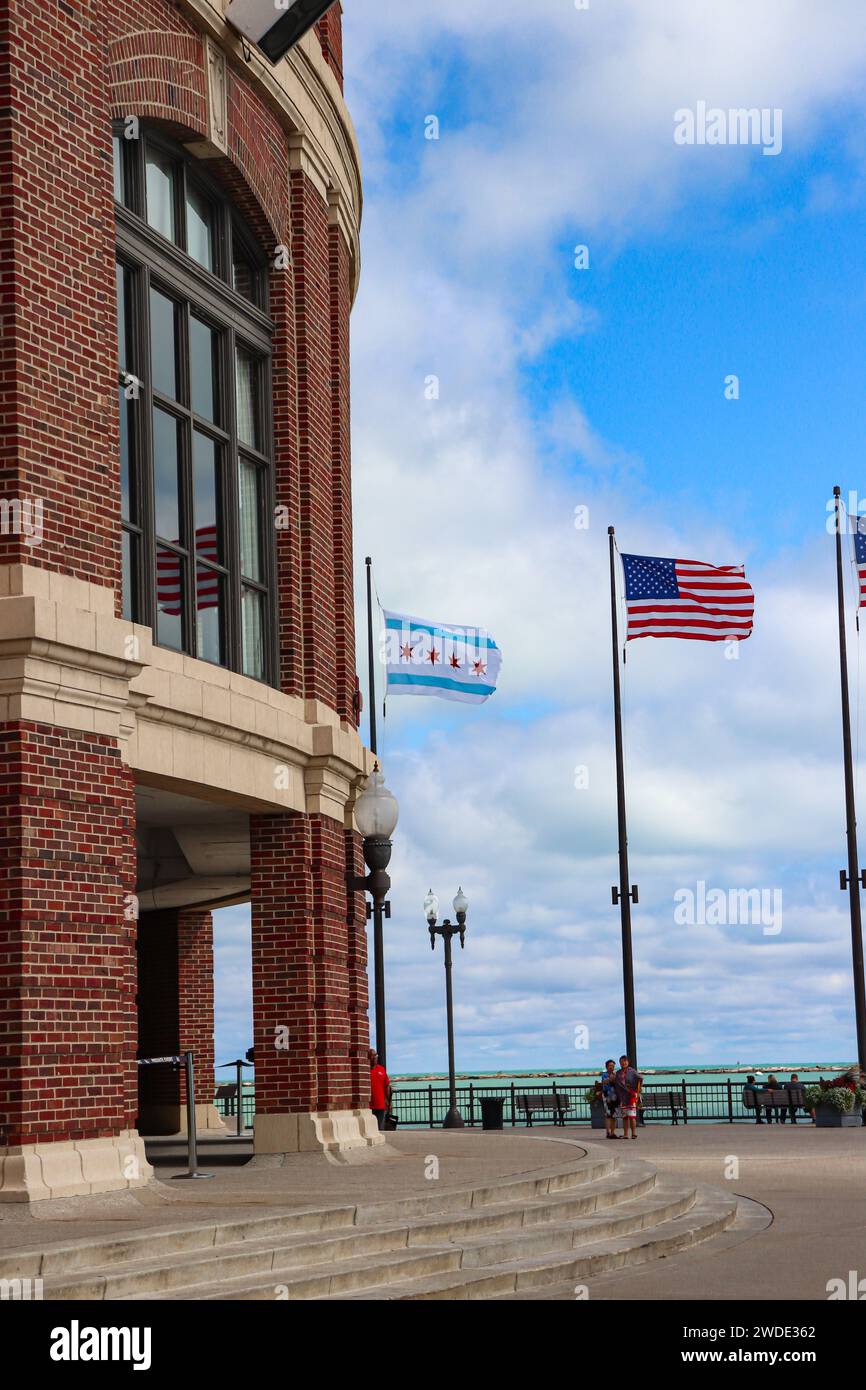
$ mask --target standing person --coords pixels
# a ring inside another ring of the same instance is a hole
[[[385,1116],[389,1109],[392,1091],[391,1083],[385,1068],[378,1063],[378,1055],[374,1049],[369,1049],[369,1055],[371,1086],[371,1108],[377,1120],[379,1131],[384,1130]]]
[[[636,1114],[643,1078],[630,1064],[628,1057],[624,1055],[620,1058],[620,1068],[616,1073],[614,1082],[619,1100],[623,1124],[623,1137],[636,1140]]]
[[[616,1074],[616,1067],[613,1059],[608,1059],[605,1065],[605,1071],[601,1073],[601,1087],[605,1113],[606,1139],[617,1139],[621,1137],[616,1134],[616,1123],[619,1099],[615,1082]]]
[[[747,1093],[757,1094],[758,1088],[755,1075],[748,1075],[747,1080],[743,1087],[743,1099],[745,1104]],[[760,1107],[755,1099],[754,1109],[756,1123],[760,1125],[763,1124]]]

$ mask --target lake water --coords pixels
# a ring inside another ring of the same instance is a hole
[[[679,1087],[684,1079],[686,1083],[712,1082],[725,1083],[729,1080],[741,1086],[749,1074],[753,1074],[759,1083],[764,1083],[771,1073],[780,1081],[788,1081],[795,1071],[802,1082],[816,1081],[820,1076],[829,1079],[850,1068],[855,1063],[844,1062],[760,1064],[736,1065],[729,1068],[711,1066],[703,1068],[668,1066],[640,1068],[647,1086]],[[471,1084],[477,1087],[507,1088],[513,1083],[531,1089],[545,1089],[555,1081],[565,1086],[591,1085],[600,1073],[600,1068],[570,1071],[478,1072],[457,1073],[457,1086],[464,1088]],[[436,1090],[448,1087],[448,1077],[441,1074],[420,1076],[392,1075],[392,1083],[397,1090],[425,1089],[430,1085]]]

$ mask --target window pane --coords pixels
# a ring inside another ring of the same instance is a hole
[[[174,302],[152,287],[150,295],[151,341],[151,355],[153,386],[154,390],[173,399],[178,399],[176,359],[176,314]]]
[[[122,158],[123,154],[123,147],[122,138],[117,134],[113,134],[114,200],[119,203],[124,203],[124,183]]]
[[[166,548],[158,546],[156,555],[157,613],[157,643],[178,650],[183,650],[183,602],[186,580],[186,563],[184,559]]]
[[[177,241],[175,211],[175,172],[174,161],[168,156],[154,149],[146,148],[146,210],[148,223],[171,241]]]
[[[187,251],[189,255],[209,270],[213,270],[213,209],[207,198],[192,184],[188,184],[186,194]]]
[[[236,378],[237,422],[238,436],[241,441],[257,449],[261,448],[259,385],[260,377],[259,361],[252,353],[239,345],[236,350]]]
[[[242,614],[243,674],[258,680],[264,680],[263,608],[264,604],[263,595],[256,591],[245,588],[242,593]]]
[[[126,399],[125,386],[119,386],[120,447],[120,463],[122,514],[123,519],[129,521],[138,520],[133,510],[134,502],[131,481],[131,443],[134,421],[132,416],[133,402]]]
[[[239,470],[239,502],[241,569],[243,577],[263,582],[261,541],[260,530],[261,525],[259,469],[241,459]]]
[[[216,403],[217,399],[216,380],[216,370],[218,334],[195,317],[190,316],[190,370],[192,409],[205,419],[217,422]]]
[[[215,664],[223,664],[223,580],[219,574],[205,565],[197,564],[196,612],[197,657]]]
[[[118,359],[119,371],[124,372],[127,368],[127,292],[129,273],[123,265],[118,262],[116,268],[117,317],[118,323]]]
[[[125,530],[122,533],[122,613],[124,618],[130,621],[135,621],[137,606],[134,577],[135,573],[134,560],[138,539]]]
[[[233,255],[232,274],[232,284],[235,291],[254,304],[258,304],[258,270],[243,254],[236,251]]]
[[[178,422],[164,411],[154,408],[153,422],[155,522],[156,534],[164,539],[178,543],[181,535],[178,435]]]
[[[220,563],[222,545],[219,530],[219,446],[196,430],[194,434],[193,456],[194,482],[195,545],[198,556],[216,563]]]

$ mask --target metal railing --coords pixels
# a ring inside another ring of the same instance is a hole
[[[503,1123],[510,1127],[526,1127],[526,1118],[517,1104],[517,1096],[549,1095],[554,1092],[568,1101],[565,1124],[588,1125],[591,1121],[590,1109],[585,1097],[590,1081],[573,1084],[536,1082],[532,1083],[513,1083],[505,1086],[465,1084],[457,1086],[457,1104],[467,1127],[481,1127],[481,1100],[489,1097],[503,1099]],[[677,1083],[659,1084],[645,1083],[643,1094],[676,1092],[683,1097],[683,1108],[679,1113],[679,1122],[755,1122],[755,1111],[744,1107],[742,1083],[733,1081],[688,1081],[684,1077]],[[449,1107],[448,1088],[429,1086],[410,1087],[397,1085],[393,1090],[392,1109],[402,1127],[440,1127]],[[236,1119],[236,1095],[217,1095],[214,1104],[225,1119]],[[255,1095],[251,1087],[244,1090],[242,1103],[245,1128],[252,1128],[255,1111]],[[672,1123],[672,1116],[668,1109],[646,1111],[647,1124]],[[535,1125],[545,1124],[544,1113],[535,1116]]]
[[[220,1115],[228,1122],[232,1122],[232,1129],[236,1125],[237,1115],[237,1088],[231,1085],[221,1084],[217,1089],[214,1100],[215,1107]],[[252,1129],[255,1115],[255,1095],[252,1087],[245,1087],[242,1096],[242,1120],[244,1129]]]

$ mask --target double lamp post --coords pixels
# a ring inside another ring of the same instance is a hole
[[[363,856],[369,872],[365,877],[347,873],[348,892],[367,892],[372,900],[367,905],[367,919],[373,921],[374,995],[376,1051],[380,1065],[387,1068],[386,1014],[385,1010],[383,921],[390,918],[390,903],[386,900],[392,883],[387,872],[392,852],[392,837],[398,821],[399,811],[397,800],[385,784],[385,777],[377,764],[355,806],[355,821],[363,840]],[[453,901],[456,924],[447,919],[438,925],[439,899],[430,891],[424,901],[424,909],[430,935],[431,949],[435,949],[435,935],[442,935],[445,946],[445,956],[450,1105],[444,1121],[444,1128],[459,1128],[465,1125],[456,1104],[452,979],[452,937],[459,934],[462,949],[464,945],[468,902],[460,888]]]

